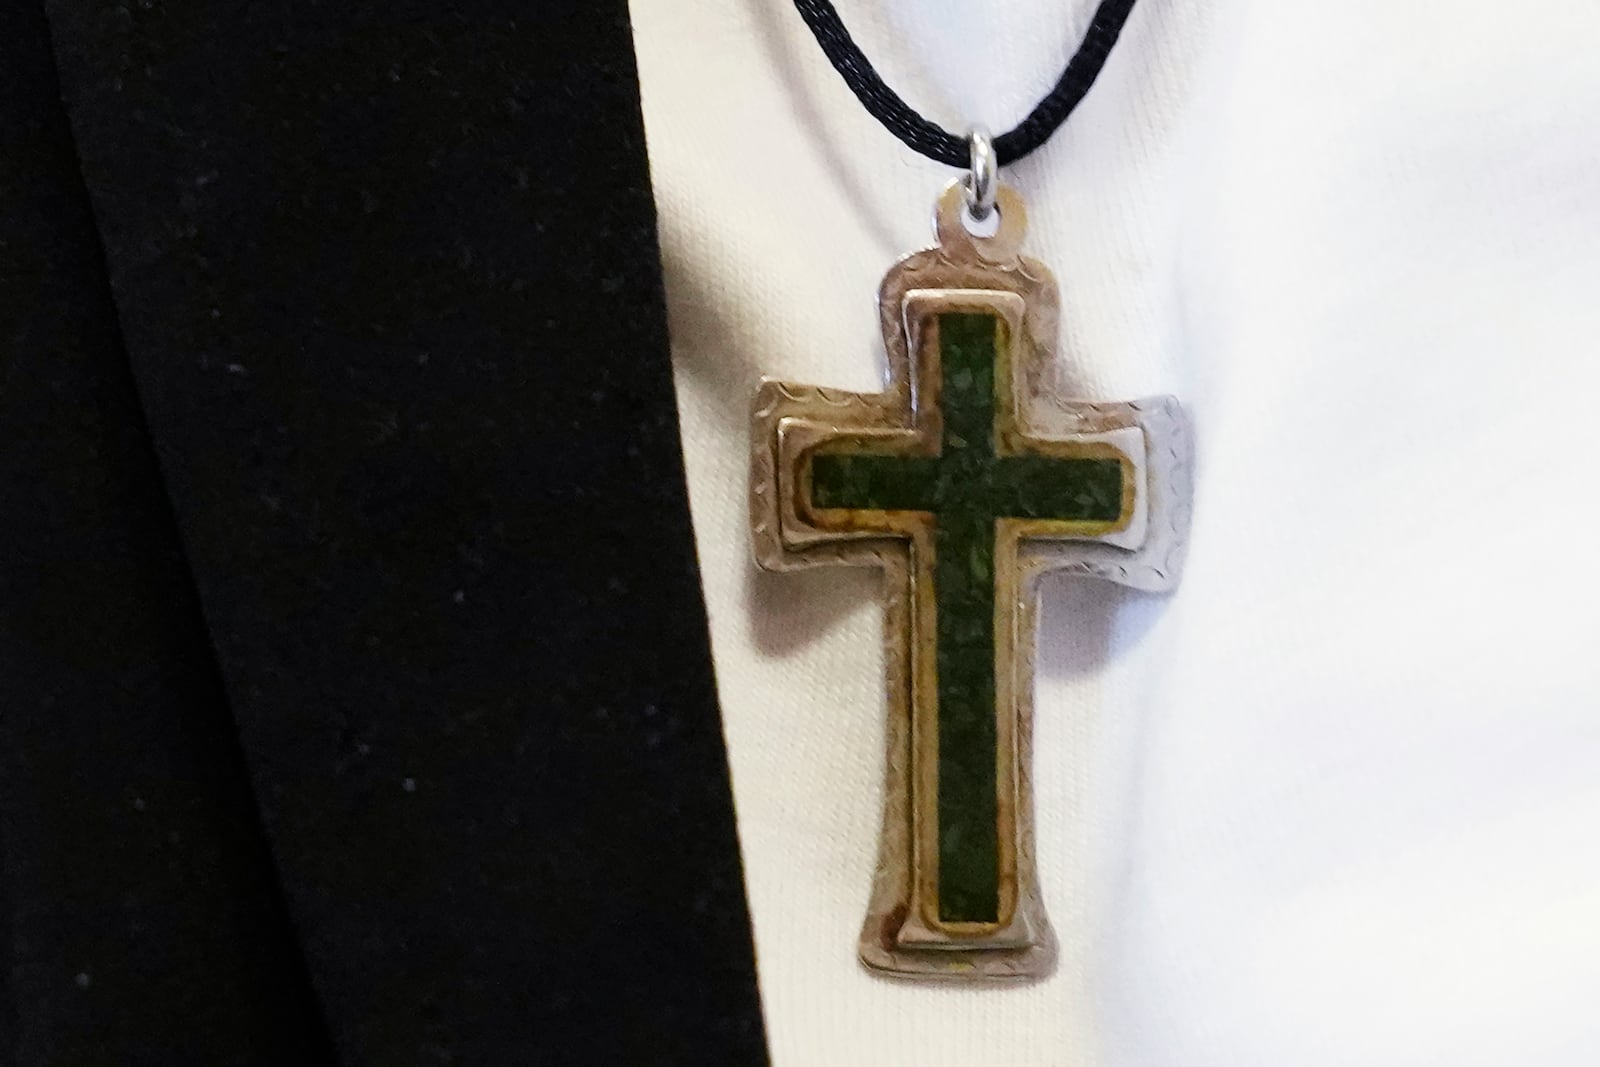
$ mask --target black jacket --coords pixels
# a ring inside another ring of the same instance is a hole
[[[648,175],[625,2],[421,5],[403,0],[101,3],[0,0],[0,984],[0,1065],[754,1064],[765,1058],[745,905],[681,464]]]

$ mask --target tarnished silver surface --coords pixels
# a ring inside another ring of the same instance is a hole
[[[1062,399],[1055,387],[1059,305],[1055,280],[1045,265],[1018,254],[1026,222],[1022,199],[1008,186],[997,189],[998,229],[991,238],[975,236],[964,225],[965,185],[960,179],[947,186],[936,208],[937,247],[907,256],[887,272],[879,291],[879,310],[890,370],[885,392],[865,394],[766,380],[753,401],[750,499],[755,556],[761,567],[778,571],[829,565],[871,566],[884,571],[886,594],[886,777],[879,861],[858,951],[866,966],[906,978],[1023,979],[1046,974],[1053,966],[1056,944],[1040,899],[1034,851],[1030,749],[1038,585],[1043,574],[1060,570],[1155,591],[1173,587],[1181,571],[1192,489],[1191,431],[1180,405],[1171,396],[1116,403]],[[994,924],[940,923],[936,906],[937,711],[932,583],[933,517],[919,513],[876,512],[872,530],[846,525],[809,507],[805,459],[817,445],[841,438],[884,438],[921,450],[936,450],[939,434],[923,340],[933,316],[946,310],[988,311],[1006,323],[1012,371],[1008,388],[1000,376],[1002,435],[1016,447],[1068,455],[1119,454],[1133,483],[1124,515],[1116,524],[998,520],[996,550],[996,662],[1001,912]]]

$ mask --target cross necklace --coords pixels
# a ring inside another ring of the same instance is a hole
[[[1062,571],[1150,590],[1169,590],[1180,576],[1192,489],[1191,431],[1182,407],[1171,396],[1108,403],[1064,398],[1055,386],[1058,294],[1050,269],[1020,252],[1027,219],[1020,194],[997,182],[998,168],[1041,145],[1086,94],[1133,6],[1133,0],[1105,0],[1056,88],[1017,128],[993,140],[981,128],[960,139],[918,115],[879,79],[826,0],[796,0],[797,7],[859,99],[902,141],[927,156],[969,171],[946,187],[934,208],[937,245],[895,263],[880,284],[878,307],[890,374],[884,392],[856,393],[765,379],[753,402],[750,516],[757,563],[773,571],[842,564],[877,568],[885,575],[886,771],[879,862],[857,950],[866,967],[902,977],[968,980],[1032,978],[1052,970],[1056,944],[1041,902],[1035,859],[1030,774],[1033,668],[1040,578]]]

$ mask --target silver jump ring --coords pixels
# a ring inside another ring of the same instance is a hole
[[[992,138],[985,127],[978,125],[971,128],[968,135],[970,154],[970,170],[965,182],[967,206],[972,218],[977,221],[984,221],[994,209],[998,184],[998,161]]]

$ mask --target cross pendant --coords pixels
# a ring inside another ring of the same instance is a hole
[[[891,268],[880,287],[879,306],[890,376],[884,393],[861,394],[765,380],[753,404],[751,505],[756,561],[771,571],[826,565],[872,566],[884,571],[886,588],[887,750],[880,857],[858,953],[873,970],[908,977],[970,979],[1035,978],[1053,967],[1056,944],[1040,899],[1033,844],[1030,749],[1037,596],[1040,577],[1055,570],[1158,591],[1175,585],[1181,569],[1192,482],[1190,428],[1180,405],[1170,396],[1115,404],[1062,399],[1053,387],[1059,298],[1049,269],[1018,253],[1026,221],[1021,198],[1009,187],[998,190],[999,226],[991,237],[969,232],[961,182],[948,186],[936,207],[937,247],[907,257]]]

